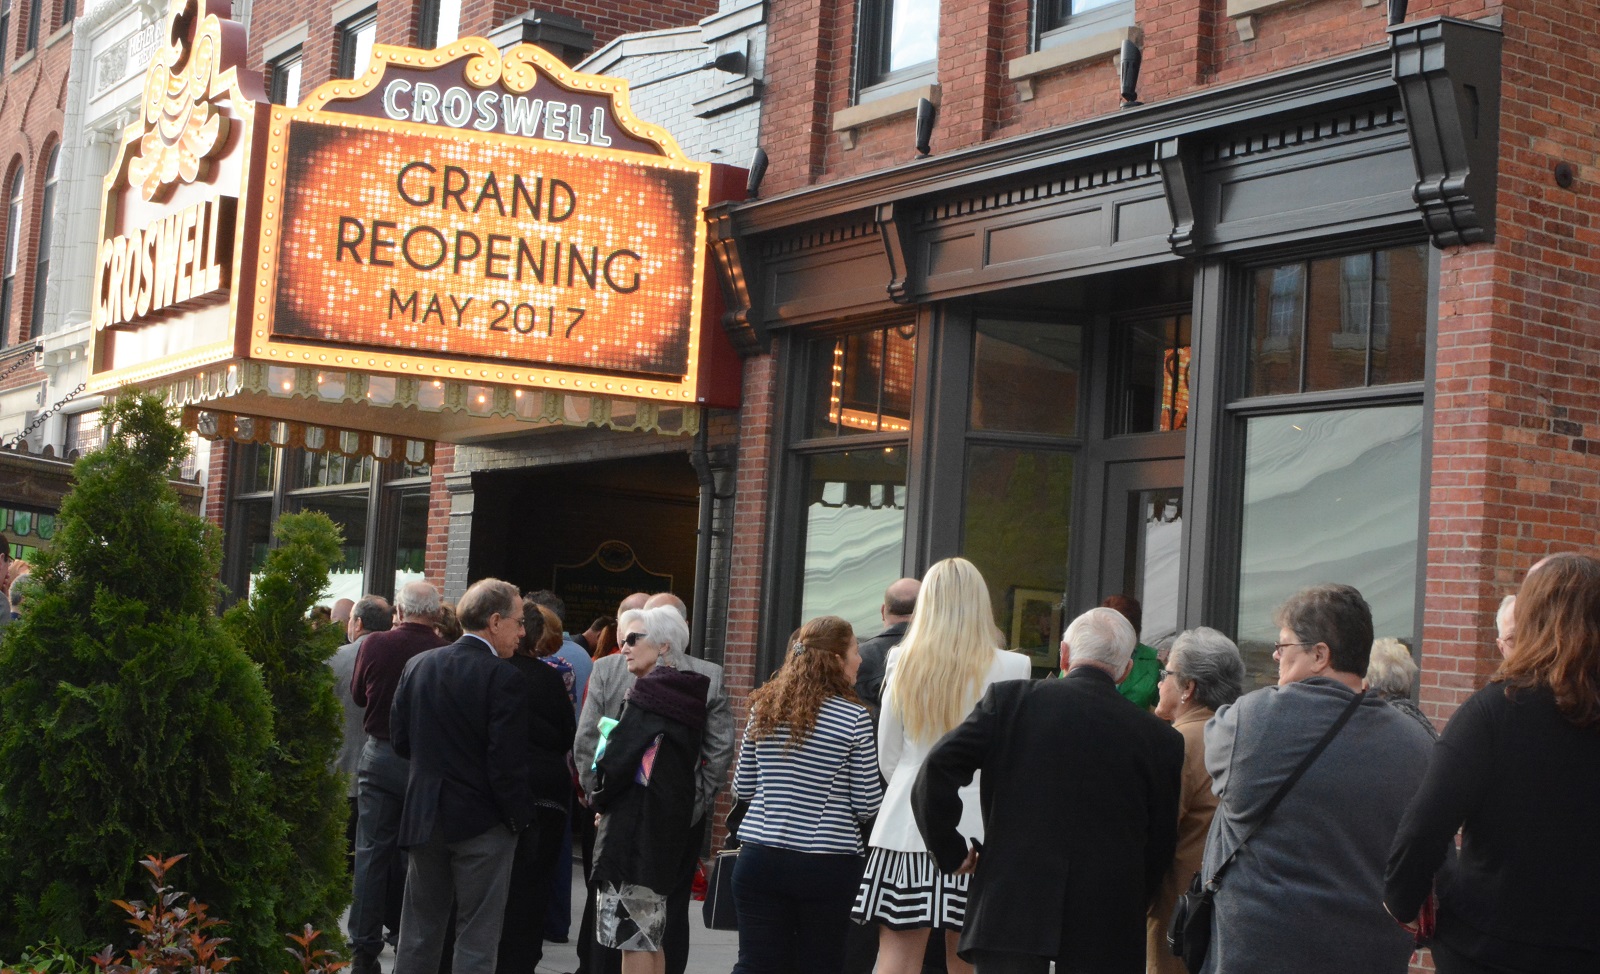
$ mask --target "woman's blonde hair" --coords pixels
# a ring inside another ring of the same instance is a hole
[[[970,562],[957,556],[935,563],[924,576],[913,617],[899,648],[895,674],[887,689],[887,703],[895,709],[911,741],[932,742],[964,720],[980,696],[984,679],[993,661],[996,628],[988,588],[979,570]]]
[[[824,616],[808,621],[789,638],[782,667],[769,681],[751,695],[748,736],[757,742],[770,735],[781,726],[786,726],[789,733],[788,747],[798,747],[814,730],[819,713],[827,699],[837,696],[852,702],[859,702],[853,683],[845,674],[845,664],[850,648],[856,641],[851,624],[837,616]]]

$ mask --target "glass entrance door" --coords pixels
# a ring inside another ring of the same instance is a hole
[[[1180,459],[1110,463],[1107,468],[1099,599],[1119,594],[1132,596],[1142,603],[1143,617],[1140,641],[1153,646],[1178,632],[1181,548],[1184,511],[1183,481],[1184,461]]]

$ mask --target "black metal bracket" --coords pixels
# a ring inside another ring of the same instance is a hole
[[[1175,137],[1158,141],[1155,146],[1155,159],[1161,175],[1173,228],[1167,239],[1173,252],[1182,255],[1191,255],[1197,251],[1193,163],[1190,153],[1180,138]]]
[[[707,209],[708,240],[717,265],[727,304],[722,323],[735,350],[743,357],[750,357],[770,350],[770,336],[757,318],[754,282],[748,277],[744,249],[745,243],[739,235],[730,204],[719,204]]]
[[[903,214],[897,214],[897,204],[891,202],[877,205],[874,212],[874,220],[882,240],[890,270],[890,279],[887,286],[887,293],[896,304],[907,304],[910,299],[908,280],[909,273]]]
[[[1494,238],[1500,101],[1502,31],[1497,26],[1445,17],[1390,26],[1392,70],[1405,110],[1418,181],[1412,192],[1436,246],[1445,247],[1490,241]]]

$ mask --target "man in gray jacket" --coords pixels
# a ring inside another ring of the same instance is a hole
[[[1404,811],[1421,782],[1433,742],[1419,724],[1370,693],[1255,834],[1265,804],[1361,691],[1374,636],[1370,609],[1358,591],[1347,585],[1323,585],[1297,592],[1278,611],[1278,686],[1259,689],[1218,710],[1205,730],[1206,763],[1219,803],[1207,841],[1202,872],[1209,879],[1248,834],[1250,840],[1223,876],[1215,902],[1213,936],[1204,971],[1209,974],[1279,970],[1307,974],[1404,974],[1413,948],[1412,938],[1386,913],[1382,903],[1387,855]]]
[[[665,947],[668,974],[683,974],[687,965],[689,941],[688,911],[694,870],[713,810],[716,792],[724,782],[735,752],[734,721],[720,665],[682,653],[662,659],[662,663],[682,670],[706,675],[710,681],[707,703],[707,722],[702,742],[701,763],[694,813],[692,853],[685,861],[680,883],[668,896]],[[584,793],[592,793],[596,782],[593,766],[599,738],[599,724],[601,717],[620,718],[626,695],[636,678],[627,671],[625,657],[619,653],[597,660],[590,676],[588,692],[578,724],[573,754]],[[593,937],[594,913],[592,889],[579,933],[580,971],[606,974],[620,969],[620,953],[596,945],[588,955],[585,951]],[[632,595],[619,606],[617,617],[629,609],[670,605],[687,618],[683,600],[667,592],[641,599]],[[618,631],[619,643],[629,634]]]

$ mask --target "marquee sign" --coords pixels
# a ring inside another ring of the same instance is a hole
[[[621,80],[575,73],[542,49],[522,44],[503,54],[485,39],[466,38],[432,53],[375,44],[370,68],[361,78],[322,85],[298,107],[264,106],[260,235],[255,244],[248,345],[251,358],[433,378],[455,378],[687,402],[701,400],[699,356],[706,252],[703,213],[711,198],[712,166],[688,159],[667,132],[632,116]]]
[[[252,143],[255,102],[262,96],[259,76],[243,70],[244,29],[229,20],[228,0],[170,0],[167,43],[156,51],[148,70],[138,121],[126,130],[121,148],[105,179],[91,316],[95,332],[92,377],[97,390],[229,358],[235,351],[235,284],[244,225],[241,201]]]

